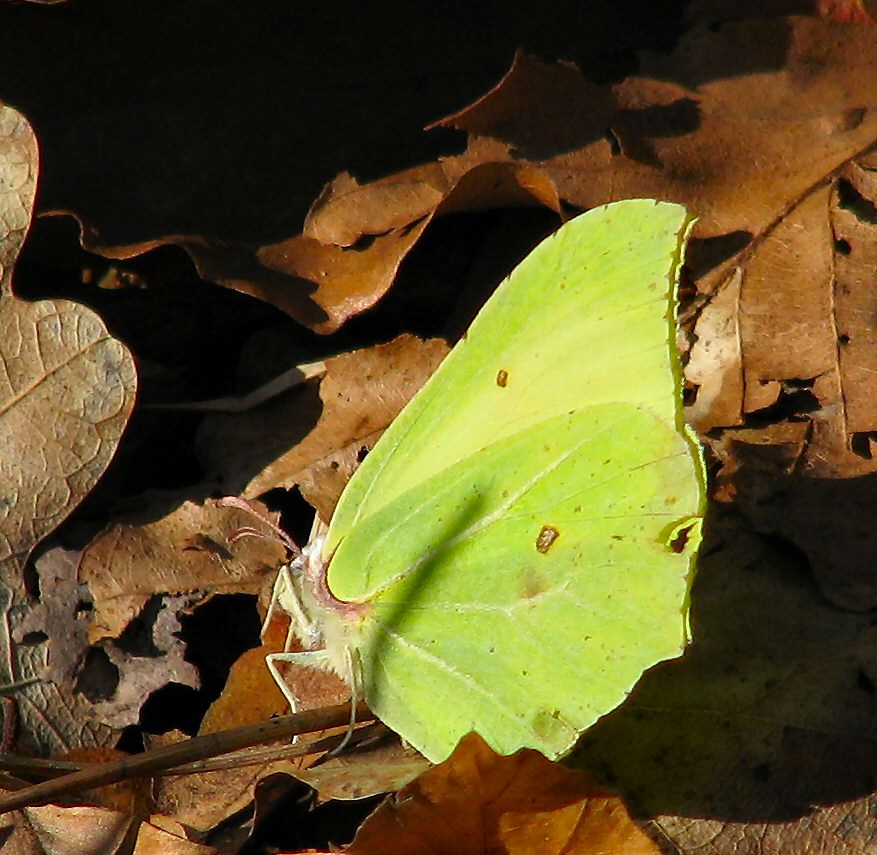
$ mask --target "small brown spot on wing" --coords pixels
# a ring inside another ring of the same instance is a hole
[[[502,388],[506,388],[508,381],[509,377],[508,372],[504,369],[500,369],[497,374],[496,379],[496,383],[498,387]]]
[[[560,532],[554,526],[544,525],[541,529],[536,540],[536,549],[541,554],[546,554],[560,536]]]

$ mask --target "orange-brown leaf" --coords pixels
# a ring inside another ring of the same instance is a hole
[[[536,751],[525,749],[507,757],[496,756],[477,735],[471,734],[463,739],[450,759],[420,776],[374,813],[361,828],[348,850],[353,855],[365,855],[393,851],[396,855],[438,853],[469,855],[498,852],[515,853],[564,853],[568,855],[658,855],[659,849],[630,817],[622,801],[594,784],[583,775],[551,762]]]

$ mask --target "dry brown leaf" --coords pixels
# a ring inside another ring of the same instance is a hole
[[[4,855],[45,855],[36,837],[23,817],[21,813],[17,811],[0,816],[0,838],[3,842],[3,849]]]
[[[347,320],[373,306],[390,288],[401,264],[434,216],[459,210],[474,210],[505,205],[548,204],[558,211],[561,206],[551,181],[526,165],[469,163],[464,159],[462,163],[451,162],[446,170],[446,188],[434,207],[424,210],[423,196],[434,200],[437,194],[429,182],[425,191],[412,181],[399,198],[397,177],[351,191],[350,181],[339,180],[327,189],[310,213],[306,228],[325,239],[339,237],[341,244],[325,243],[302,234],[275,245],[262,247],[243,261],[241,251],[194,239],[174,240],[191,254],[202,277],[270,302],[316,332],[333,333]],[[366,247],[346,249],[363,235],[373,236]],[[397,208],[402,200],[414,205],[401,212]],[[385,231],[392,222],[402,222],[400,227]],[[395,215],[388,214],[386,207],[397,210]]]
[[[310,212],[305,233],[257,249],[198,236],[178,235],[121,246],[109,246],[78,216],[83,247],[114,259],[130,258],[166,244],[180,245],[191,255],[201,277],[269,302],[301,323],[320,333],[333,333],[350,318],[374,306],[392,285],[400,266],[434,216],[459,210],[476,210],[507,205],[547,205],[559,212],[560,203],[551,179],[525,164],[497,163],[480,164],[481,155],[449,159],[446,165],[419,168],[363,187],[344,174],[328,186]],[[366,246],[350,246],[363,236],[371,237]]]
[[[402,789],[430,767],[430,763],[411,747],[403,745],[396,735],[388,733],[386,737],[377,741],[346,748],[343,752],[321,764],[295,770],[293,774],[316,790],[322,799],[354,800]]]
[[[827,216],[831,187],[824,186],[808,196],[761,240],[746,263],[740,301],[740,336],[743,365],[743,415],[771,406],[779,398],[781,382],[790,379],[817,377],[836,369],[838,348],[832,313],[832,236]],[[825,401],[825,407],[839,402]]]
[[[22,115],[13,109],[0,103],[0,293],[6,294],[11,292],[11,281],[14,265],[29,226],[35,196],[38,167],[38,154],[36,142],[32,129]]]
[[[254,785],[264,776],[279,768],[284,768],[283,761],[278,762],[203,773],[164,778],[158,783],[156,800],[157,808],[192,830],[202,834],[213,828],[228,817],[245,808],[252,802]],[[166,736],[157,742],[155,746],[170,744]]]
[[[424,222],[410,229],[401,229],[376,237],[367,248],[360,251],[325,245],[303,236],[296,236],[279,243],[262,247],[241,259],[242,251],[192,239],[178,241],[191,255],[202,277],[271,303],[304,325],[323,333],[334,332],[349,318],[373,306],[390,287],[402,261],[416,242],[426,224]]]
[[[127,814],[108,808],[91,806],[75,807],[61,807],[53,805],[46,805],[41,807],[28,808],[21,812],[39,843],[41,855],[94,855],[99,852],[103,855],[123,855],[127,848],[127,842],[133,838],[138,820]]]
[[[201,277],[272,304],[301,324],[322,333],[333,333],[349,318],[374,305],[390,287],[402,261],[416,242],[426,225],[426,219],[412,228],[398,229],[375,238],[367,248],[358,251],[321,243],[303,235],[297,235],[273,244],[255,248],[192,235],[175,235],[126,245],[106,246],[83,219],[71,212],[57,211],[52,214],[71,214],[80,222],[82,246],[92,252],[116,259],[128,259],[161,246],[179,245],[190,254]]]
[[[11,290],[13,268],[31,218],[38,162],[36,142],[28,123],[13,109],[0,104],[0,361],[3,367],[0,389],[0,481],[3,485],[5,511],[0,522],[0,609],[3,615],[1,683],[19,686],[13,697],[19,720],[20,747],[33,751],[52,752],[84,745],[105,744],[112,731],[88,717],[86,699],[75,695],[69,677],[81,648],[74,635],[69,640],[75,656],[61,654],[46,671],[47,639],[34,625],[49,613],[30,617],[31,604],[22,598],[21,566],[35,545],[53,530],[90,491],[111,460],[132,408],[136,382],[133,361],[125,348],[109,336],[101,320],[87,308],[62,300],[29,303],[15,298]],[[48,576],[42,579],[43,608],[52,611],[53,586]]]
[[[323,519],[328,519],[343,488],[356,465],[360,449],[369,448],[447,353],[447,345],[440,341],[423,342],[407,334],[387,344],[342,355],[326,361],[326,373],[319,388],[319,399],[312,386],[295,390],[249,412],[208,416],[199,435],[198,451],[206,471],[218,474],[224,486],[248,496],[257,496],[273,488],[298,486]]]
[[[147,778],[136,778],[120,781],[91,790],[78,791],[75,796],[76,801],[111,809],[121,814],[142,817],[148,814],[151,804],[151,781]],[[107,747],[99,748],[78,748],[60,755],[55,760],[84,764],[93,764],[119,761],[131,756],[123,752]]]
[[[36,543],[55,528],[89,492],[110,462],[133,405],[135,378],[132,358],[120,343],[110,338],[100,320],[88,309],[63,301],[43,301],[31,304],[7,295],[0,297],[0,342],[4,381],[0,394],[0,479],[6,486],[6,512],[0,533],[0,558],[4,563],[4,578],[7,584],[16,584],[18,568]]]
[[[142,650],[131,652],[123,650],[111,640],[103,640],[93,648],[101,651],[106,658],[97,674],[103,674],[109,665],[119,677],[109,697],[100,694],[92,709],[93,718],[115,728],[120,728],[140,723],[142,706],[152,693],[170,683],[199,688],[201,684],[197,668],[187,658],[187,648],[181,637],[180,612],[186,612],[203,599],[201,594],[177,596],[166,595],[153,602],[143,628],[152,655],[144,655]],[[85,680],[80,678],[76,692],[85,692]]]
[[[678,851],[703,855],[801,855],[870,855],[875,849],[875,827],[874,817],[877,812],[877,797],[873,796],[860,800],[820,808],[796,822],[746,824],[713,819],[693,819],[686,817],[663,817],[657,825],[663,835],[673,841]]]
[[[12,663],[12,673],[16,680],[35,680],[11,695],[19,720],[17,750],[44,754],[57,754],[84,746],[92,747],[108,745],[118,736],[96,711],[86,696],[76,691],[77,678],[87,652],[88,598],[75,578],[79,553],[52,546],[38,556],[33,564],[40,584],[40,600],[10,605],[10,598],[5,601],[5,622],[11,632],[10,647],[3,639],[4,661]]]
[[[499,852],[514,853],[567,853],[571,855],[658,855],[659,849],[630,817],[622,801],[593,784],[585,776],[551,762],[537,752],[527,748],[507,757],[497,756],[475,733],[464,737],[449,760],[428,771],[385,803],[363,824],[347,851],[353,855],[372,853],[454,853],[458,855]]]
[[[218,507],[214,501],[201,505],[184,500],[174,510],[157,520],[113,524],[84,550],[79,567],[80,580],[87,584],[94,600],[94,619],[90,629],[90,638],[117,637],[151,597],[157,594],[199,592],[203,594],[239,592],[259,593],[266,577],[271,577],[284,559],[286,549],[278,542],[248,537],[228,546],[226,538],[242,528],[252,526],[253,519],[240,510]]]
[[[137,655],[108,642],[89,648],[88,637],[91,613],[91,595],[77,577],[79,554],[56,546],[43,552],[34,563],[40,586],[39,601],[22,603],[10,610],[16,674],[39,677],[38,683],[24,687],[26,691],[13,695],[22,720],[21,733],[24,741],[17,747],[56,753],[85,746],[104,746],[116,738],[121,727],[138,723],[143,702],[153,692],[171,681],[184,685],[199,686],[198,670],[186,659],[187,649],[180,637],[179,611],[191,605],[192,597],[164,597],[143,631],[148,631],[152,655]]]
[[[46,676],[46,660],[49,653],[49,645],[45,636],[38,632],[31,637],[18,631],[19,624],[27,618],[28,604],[11,605],[11,598],[6,591],[0,598],[0,618],[5,628],[0,643],[4,658],[4,682],[17,687],[6,691],[15,709],[18,722],[15,745],[16,751],[41,755],[63,752],[81,746],[100,746],[110,744],[114,738],[114,731],[95,716],[93,706],[83,695],[76,693],[71,682],[54,682]],[[10,630],[12,638],[5,636]],[[11,643],[13,638],[21,641]]]
[[[155,793],[156,809],[199,835],[204,834],[224,819],[243,808],[252,801],[253,785],[267,770],[264,766],[249,766],[212,772],[158,778],[156,782]],[[186,741],[186,735],[178,731],[173,731],[166,734],[150,737],[150,748],[159,748]]]
[[[877,229],[871,221],[876,187],[868,160],[848,163],[843,182],[822,185],[807,196],[753,246],[699,319],[686,377],[702,386],[688,415],[700,430],[745,425],[708,441],[724,466],[718,481],[723,495],[734,498],[758,530],[781,535],[809,555],[814,574],[827,597],[846,608],[865,611],[877,604],[877,535],[870,519],[860,511],[877,503],[873,477],[877,469],[871,432],[877,430],[877,342],[871,317],[873,300],[872,273],[877,257]],[[794,453],[790,454],[788,427],[790,417],[800,424]]]
[[[445,214],[460,210],[479,210],[498,207],[520,207],[538,204],[560,213],[561,206],[555,186],[542,172],[525,164],[481,162],[481,156],[469,154],[410,169],[398,174],[363,185],[345,173],[329,183],[310,209],[303,233],[326,244],[351,246],[365,236],[376,235],[407,226],[435,213]]]
[[[34,559],[34,569],[38,578],[40,593],[39,601],[31,604],[17,616],[13,637],[17,645],[26,644],[28,639],[40,634],[45,637],[46,655],[42,677],[60,686],[72,687],[88,646],[88,618],[89,600],[88,593],[78,581],[76,571],[80,556],[78,551],[52,546]]]
[[[776,404],[787,382],[801,384],[838,371],[838,335],[835,311],[835,247],[830,216],[833,188],[827,183],[808,195],[754,245],[743,263],[732,272],[726,284],[715,297],[716,307],[707,307],[695,327],[696,340],[685,376],[706,386],[706,399],[689,407],[689,416],[701,431],[741,424],[748,415]],[[843,402],[835,395],[818,402],[824,409],[839,408]],[[726,357],[716,360],[718,353]]]
[[[354,176],[344,172],[327,184],[312,205],[303,229],[303,235],[322,244],[345,247],[352,246],[365,234],[379,235],[400,229],[427,216],[437,207],[449,189],[448,177],[439,164],[429,164],[390,177],[382,181],[361,185]]]
[[[872,24],[877,23],[877,4],[872,0],[817,0],[817,12],[823,19],[847,23]]]
[[[218,850],[210,846],[203,845],[187,838],[185,828],[179,823],[167,817],[157,816],[141,824],[133,853],[133,855],[218,855]]]
[[[0,576],[4,584],[18,588],[20,567],[34,545],[56,527],[87,494],[107,467],[132,408],[136,381],[132,357],[121,344],[110,337],[100,319],[87,308],[65,301],[24,302],[13,297],[11,287],[12,270],[28,226],[33,205],[38,159],[36,142],[28,123],[13,109],[0,105],[0,361],[3,367],[0,389],[0,481],[4,486],[3,503],[6,509],[0,522]]]
[[[822,46],[826,25],[799,19],[794,22],[797,38],[788,56],[776,55],[783,42],[775,31],[791,27],[787,21],[748,21],[712,32],[706,28],[692,30],[669,57],[645,58],[641,74],[603,91],[586,83],[574,65],[545,64],[521,54],[502,82],[478,102],[441,123],[470,131],[470,158],[479,150],[484,158],[528,157],[539,164],[566,201],[584,208],[631,196],[665,198],[685,204],[700,218],[694,233],[701,237],[763,232],[789,205],[845,161],[868,146],[877,134],[877,119],[864,110],[877,99],[851,82],[869,78],[869,67],[877,33],[861,35],[853,45],[837,30],[838,52],[830,55]],[[741,78],[728,75],[729,56],[746,55],[747,61],[763,52],[765,72]],[[804,67],[819,70],[817,98],[801,82]],[[726,64],[715,69],[716,82],[702,83],[719,55]],[[620,153],[604,135],[609,126]],[[689,80],[691,88],[664,81],[674,81]]]

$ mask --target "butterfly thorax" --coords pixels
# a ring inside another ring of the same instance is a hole
[[[281,586],[277,594],[278,603],[290,617],[293,633],[298,636],[305,650],[322,653],[313,663],[335,672],[350,684],[348,647],[351,639],[351,627],[365,617],[370,608],[369,604],[345,602],[337,599],[328,588],[326,576],[331,557],[325,559],[322,554],[325,537],[321,535],[312,540],[288,567],[287,582]]]

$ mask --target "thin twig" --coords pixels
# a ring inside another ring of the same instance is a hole
[[[289,744],[245,748],[207,759],[194,761],[152,772],[153,777],[168,777],[199,774],[268,763],[328,752],[337,747],[346,734],[338,734],[310,740],[302,740]],[[0,770],[16,773],[31,780],[5,778],[0,773],[0,789],[19,790],[32,785],[35,781],[46,780],[101,765],[93,762],[76,762],[11,755],[0,755]],[[347,745],[348,751],[365,742],[386,736],[390,731],[378,721],[356,730]]]
[[[180,743],[152,750],[121,760],[100,764],[33,785],[0,798],[0,813],[38,804],[44,804],[63,794],[89,789],[139,777],[149,776],[172,767],[248,747],[347,724],[350,716],[349,704],[344,703],[330,707],[306,711],[269,720],[255,725],[198,736]],[[358,721],[370,720],[375,717],[362,703],[357,710]]]

